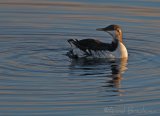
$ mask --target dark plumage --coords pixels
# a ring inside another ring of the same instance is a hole
[[[93,54],[92,53],[91,51],[96,51],[94,52],[99,51],[108,51],[113,52],[118,46],[118,40],[116,41],[112,41],[112,42],[111,44],[107,43],[104,43],[98,40],[92,39],[86,39],[80,40],[74,39],[76,40],[72,39],[69,39],[68,41],[69,43],[74,45],[78,48],[84,52],[89,55]]]

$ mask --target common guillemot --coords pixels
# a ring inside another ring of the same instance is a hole
[[[102,53],[106,52],[107,54],[111,54],[107,56],[111,56],[115,58],[128,58],[128,53],[126,48],[124,44],[123,45],[122,34],[123,36],[122,31],[119,25],[111,24],[113,25],[110,25],[104,28],[99,28],[95,30],[102,31],[104,31],[110,34],[111,35],[113,39],[111,43],[105,43],[95,39],[85,39],[81,40],[73,39],[69,39],[68,41],[70,44],[72,48],[72,44],[73,45],[81,51],[83,52],[84,56],[94,56],[95,53]],[[78,58],[81,57],[77,54],[79,53],[74,53],[74,49],[70,50],[67,54],[70,58]]]

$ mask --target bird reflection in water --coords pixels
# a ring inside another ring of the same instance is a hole
[[[106,82],[107,83],[109,84],[105,86],[107,87],[111,86],[110,87],[120,88],[122,78],[122,74],[126,71],[127,67],[127,59],[125,58],[121,59],[120,59],[112,62],[111,65],[111,72],[112,72],[111,76],[111,80]]]
[[[95,75],[97,76],[101,76],[102,78],[102,75],[106,77],[106,76],[111,78],[107,80],[103,86],[101,87],[109,87],[120,88],[122,78],[122,74],[126,71],[127,67],[127,63],[128,59],[127,58],[117,59],[88,59],[82,58],[80,59],[71,59],[71,65],[72,69],[77,66],[81,69],[85,71],[83,74],[83,75],[81,73],[81,76]],[[88,69],[90,73],[86,73],[86,69],[87,71]],[[108,75],[108,69],[109,71],[110,69],[109,73],[110,72]],[[104,67],[105,64],[105,69]]]

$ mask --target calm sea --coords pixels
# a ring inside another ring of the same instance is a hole
[[[44,116],[48,115],[55,116],[107,116],[117,115],[119,116],[136,115],[160,116],[160,0],[133,0],[135,1],[123,0],[120,1],[116,0],[63,0],[0,0],[0,116]],[[111,24],[117,24],[121,26],[123,30],[123,39],[129,53],[129,57],[128,61],[119,59],[115,60],[100,59],[90,60],[71,60],[65,55],[71,46],[67,43],[67,39],[74,38],[80,39],[89,38],[94,38],[106,42],[110,42],[111,38],[107,33],[96,31],[96,28],[105,27]]]

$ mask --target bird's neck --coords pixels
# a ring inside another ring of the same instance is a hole
[[[115,43],[118,39],[120,53],[121,56],[119,57],[124,58],[128,58],[128,54],[127,49],[123,43],[122,38],[122,34],[118,34],[116,33],[114,37],[113,35],[113,40]]]

